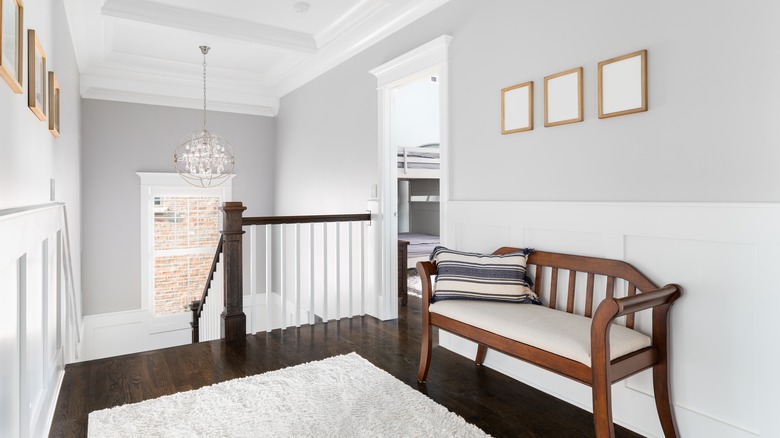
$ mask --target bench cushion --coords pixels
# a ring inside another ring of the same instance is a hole
[[[573,360],[591,366],[590,331],[592,319],[579,315],[572,314],[542,306],[501,302],[451,300],[433,302],[429,307],[429,311],[482,329],[490,332]],[[610,350],[611,360],[652,345],[650,337],[636,331],[614,323],[610,331]]]

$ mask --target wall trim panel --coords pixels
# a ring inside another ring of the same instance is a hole
[[[780,362],[780,353],[770,347],[772,335],[780,332],[780,325],[773,309],[780,308],[780,294],[771,274],[780,263],[780,204],[589,202],[548,202],[450,201],[446,242],[459,249],[489,252],[502,245],[526,246],[544,250],[622,259],[634,265],[660,285],[672,282],[681,284],[686,292],[672,309],[671,346],[672,393],[681,436],[714,436],[759,437],[780,436],[780,431],[771,408],[776,394],[780,392],[780,378],[773,370],[773,364]],[[652,396],[652,384],[649,370],[613,386],[614,421],[647,436],[662,436]],[[590,390],[586,387],[491,350],[487,355],[486,365],[585,409],[591,410]],[[474,344],[442,332],[439,345],[471,358],[476,350]],[[638,328],[642,331],[644,320],[639,317]]]

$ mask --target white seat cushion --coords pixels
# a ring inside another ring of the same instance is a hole
[[[459,300],[445,300],[432,303],[429,308],[430,312],[445,316],[482,329],[573,360],[591,366],[590,330],[592,319],[538,305],[483,301]],[[652,345],[650,337],[641,333],[614,323],[610,331],[610,354],[613,359]]]

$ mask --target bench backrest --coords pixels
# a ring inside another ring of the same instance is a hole
[[[628,263],[617,260],[540,251],[536,251],[528,257],[528,271],[534,280],[534,291],[544,304],[551,308],[590,317],[602,298],[618,298],[622,296],[630,296],[657,289],[656,285],[639,271]],[[506,254],[518,251],[520,248],[502,247],[495,251],[494,254]],[[625,325],[630,328],[634,328],[634,313],[625,319]],[[584,277],[586,283],[584,288],[577,286],[577,277]],[[567,278],[568,288],[559,287],[559,278]],[[616,290],[616,283],[626,284],[620,290]],[[603,293],[594,289],[603,284]],[[584,292],[584,300],[580,296]]]

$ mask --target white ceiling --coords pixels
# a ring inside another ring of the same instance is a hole
[[[202,108],[202,55],[198,45],[211,46],[207,59],[208,108],[214,110],[272,116],[278,114],[279,98],[450,0],[305,0],[311,6],[305,14],[296,12],[294,6],[300,0],[66,0],[64,4],[74,42],[81,79],[81,97],[192,108]]]

